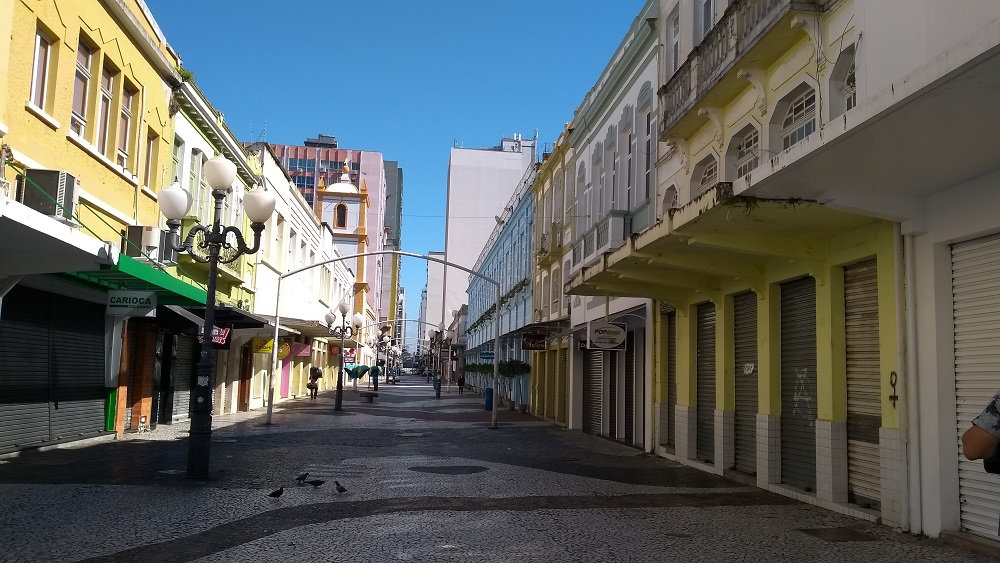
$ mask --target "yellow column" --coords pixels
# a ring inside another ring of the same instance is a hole
[[[715,347],[716,369],[716,409],[735,412],[735,406],[734,339],[733,295],[725,295],[713,300],[716,304],[716,338]]]
[[[780,287],[776,284],[769,284],[758,296],[758,383],[759,413],[773,415],[781,415],[780,376]]]
[[[836,422],[846,422],[846,356],[843,270],[839,268],[824,267],[816,273],[817,392],[818,419]]]
[[[677,405],[692,406],[696,404],[696,385],[695,381],[696,365],[696,353],[695,349],[696,341],[696,319],[695,308],[687,302],[677,305],[676,320],[676,349]]]

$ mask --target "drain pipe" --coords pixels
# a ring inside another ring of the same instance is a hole
[[[914,235],[901,236],[900,224],[895,224],[896,245],[903,238],[903,262],[905,273],[905,345],[904,396],[906,431],[904,438],[907,467],[906,492],[903,501],[903,529],[915,534],[922,534],[922,475],[920,453],[921,438],[918,371],[916,353],[917,324],[916,311],[916,281],[914,247]]]

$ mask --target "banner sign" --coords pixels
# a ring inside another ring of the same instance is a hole
[[[107,315],[138,317],[156,317],[157,296],[155,292],[143,291],[112,290],[108,292],[107,301]]]
[[[588,329],[588,349],[611,350],[625,350],[626,330],[626,325],[622,323],[610,323],[602,321],[590,321]]]
[[[251,346],[254,353],[271,354],[272,350],[273,339],[269,338],[258,337],[253,338]],[[291,347],[288,342],[280,342],[277,355],[277,359],[281,360],[288,356],[291,351]]]
[[[311,347],[309,344],[301,343],[292,343],[292,349],[294,357],[306,357],[311,355]]]
[[[352,364],[356,363],[356,351],[352,349],[344,350],[344,364]]]
[[[546,350],[545,334],[541,333],[524,333],[521,337],[521,350]]]
[[[227,327],[225,328],[213,326],[212,340],[213,348],[221,348],[228,349],[230,344],[229,336],[230,336],[231,329]],[[198,328],[198,343],[204,343],[204,327],[200,326]]]

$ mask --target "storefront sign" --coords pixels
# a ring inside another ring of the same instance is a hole
[[[588,349],[613,350],[625,350],[626,330],[626,325],[619,323],[611,323],[600,321],[593,321],[589,323],[588,332]]]
[[[309,344],[299,343],[292,343],[292,349],[294,357],[307,357],[311,355],[311,347]]]
[[[344,355],[344,364],[352,364],[356,363],[356,350],[345,350]]]
[[[107,303],[107,314],[117,316],[144,317],[156,317],[157,296],[155,292],[141,291],[112,290],[108,292]]]
[[[258,337],[257,338],[253,338],[251,346],[254,353],[271,354],[272,350],[273,339]],[[280,361],[289,355],[291,351],[291,347],[288,342],[281,342],[279,345],[277,357]]]
[[[337,345],[329,344],[328,347],[328,353],[331,355],[339,355],[340,351],[340,347]]]
[[[215,326],[213,328],[212,340],[213,348],[221,348],[228,349],[230,344],[229,336],[230,336],[231,329],[227,327],[226,328]],[[198,330],[198,343],[204,343],[204,327],[200,326]]]
[[[524,333],[521,337],[521,350],[545,350],[546,348],[545,334],[541,333]]]

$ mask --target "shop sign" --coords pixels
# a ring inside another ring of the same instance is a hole
[[[626,326],[622,323],[611,323],[600,321],[593,321],[589,323],[588,332],[588,349],[613,350],[625,350],[626,330]]]
[[[356,350],[350,349],[344,351],[344,364],[352,364],[356,363]]]
[[[115,316],[144,317],[156,317],[157,296],[155,292],[142,291],[113,290],[108,292],[107,303],[107,314]]]
[[[301,343],[292,343],[292,349],[294,357],[307,357],[311,355],[311,347],[309,344]]]
[[[524,333],[521,337],[521,350],[546,350],[546,342],[544,333]]]
[[[251,344],[254,353],[271,354],[272,352],[273,338],[254,337]],[[289,355],[291,351],[291,347],[288,342],[281,342],[279,345],[277,357],[280,361]]]
[[[221,348],[228,349],[230,344],[230,337],[231,329],[227,327],[226,328],[215,326],[213,327],[212,340],[213,348]],[[198,326],[198,343],[204,343],[204,326]]]

